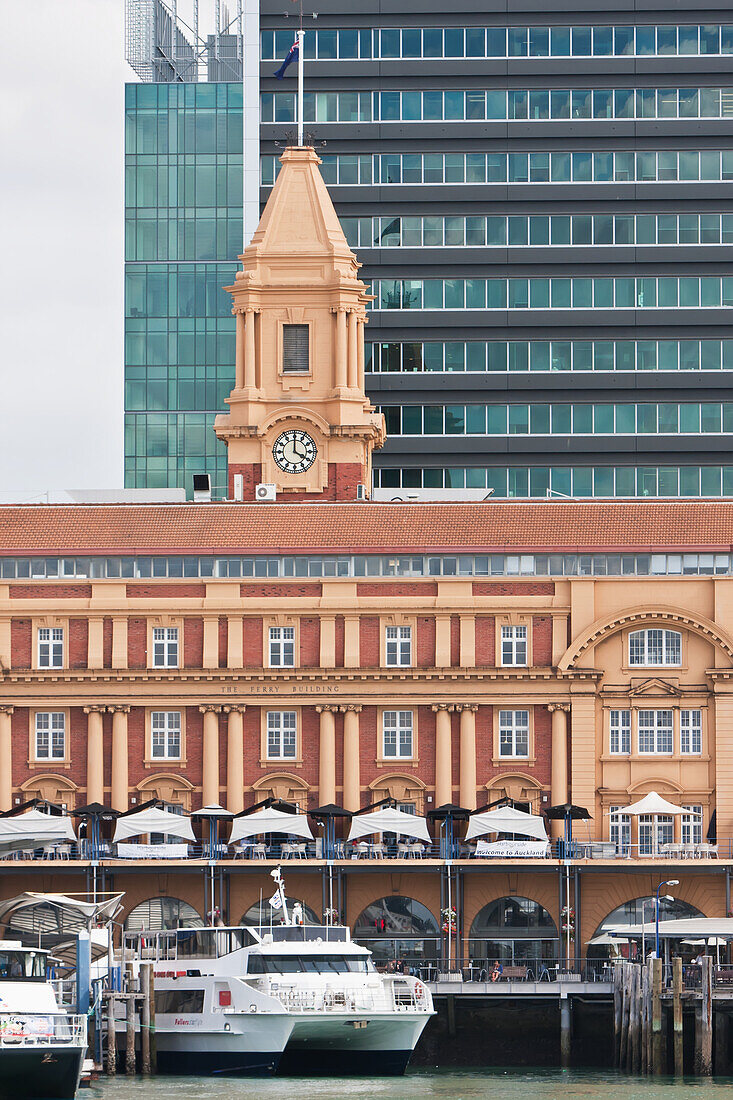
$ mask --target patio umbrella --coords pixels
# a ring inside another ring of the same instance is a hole
[[[162,833],[180,837],[195,843],[195,838],[189,817],[161,809],[155,806],[149,806],[130,815],[122,814],[117,818],[113,840],[114,844],[132,837],[151,833]]]
[[[400,836],[410,836],[430,843],[430,839],[425,818],[399,810],[386,807],[373,813],[354,815],[348,837],[349,841],[376,833],[390,832]]]
[[[508,806],[483,813],[473,813],[470,818],[465,840],[470,840],[488,833],[510,833],[523,835],[543,841],[547,841],[547,835],[543,819],[540,815],[531,815]]]
[[[454,821],[468,821],[472,811],[457,804],[447,803],[428,811],[426,815],[427,820],[445,822],[445,831],[444,844],[443,858],[454,858],[454,850],[455,846],[453,825]]]
[[[309,816],[324,826],[325,832],[324,838],[325,858],[332,859],[335,846],[335,827],[336,819],[353,819],[353,813],[335,804],[331,803],[317,808],[309,812]]]
[[[572,820],[592,820],[592,816],[586,808],[570,803],[566,803],[551,807],[544,811],[546,818],[550,820],[563,820],[565,824],[564,833],[564,840],[567,845],[571,845],[572,841]]]
[[[306,815],[282,810],[273,805],[255,812],[236,816],[232,823],[232,828],[229,840],[230,844],[249,837],[269,833],[281,833],[299,836],[307,840],[314,840]]]
[[[0,854],[8,854],[13,851],[31,850],[53,844],[77,841],[70,818],[66,816],[51,815],[36,809],[32,809],[22,814],[4,818],[0,824]]]
[[[622,808],[623,813],[635,816],[660,814],[665,815],[681,815],[689,812],[680,806],[671,803],[652,790],[645,796],[636,802]]]
[[[213,859],[216,853],[218,842],[218,821],[222,819],[233,818],[234,814],[220,805],[217,804],[213,805],[205,806],[198,810],[191,813],[190,817],[209,821],[209,835],[210,855]]]

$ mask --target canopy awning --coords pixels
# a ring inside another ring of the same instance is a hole
[[[395,808],[386,807],[370,813],[357,815],[353,818],[348,837],[349,841],[376,833],[390,832],[400,836],[409,836],[430,843],[431,839],[428,830],[425,818],[410,814]]]
[[[177,814],[151,806],[129,816],[120,817],[116,822],[113,840],[114,844],[136,836],[153,833],[160,833],[180,837],[194,842],[195,838],[190,819],[186,816]]]
[[[659,921],[659,934],[661,938],[678,939],[687,939],[691,938],[708,939],[718,937],[727,941],[733,940],[733,918],[712,918],[699,917]],[[605,931],[614,938],[619,935],[641,937],[642,931],[646,937],[655,934],[655,921],[648,921],[645,925],[639,924],[618,925]]]
[[[306,814],[293,814],[270,807],[242,817],[235,818],[229,839],[230,844],[249,837],[269,833],[279,833],[293,835],[309,840],[313,838]]]
[[[0,818],[0,854],[23,850],[27,850],[48,845],[77,841],[71,819],[66,816],[52,815],[33,809],[16,817]]]
[[[619,812],[633,816],[646,815],[680,815],[689,812],[678,805],[673,804],[661,797],[656,791],[651,791],[640,800],[625,807],[619,807]]]
[[[485,813],[474,814],[470,819],[465,839],[469,840],[490,833],[507,833],[523,835],[542,841],[547,841],[547,834],[543,819],[538,815],[528,814],[508,806],[491,810]]]
[[[87,921],[96,921],[112,919],[121,907],[124,893],[117,893],[107,896],[102,900],[94,902],[61,894],[48,894],[32,892],[26,892],[0,903],[0,924],[3,924],[18,913],[30,907],[47,906],[53,909],[73,914]],[[43,933],[57,931],[56,922],[49,922],[47,927],[39,926],[39,917],[37,913],[31,930]]]
[[[602,933],[585,942],[590,946],[607,946],[627,944],[629,940],[621,936],[612,936],[607,933]]]

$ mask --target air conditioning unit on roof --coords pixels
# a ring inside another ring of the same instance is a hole
[[[261,502],[276,502],[276,485],[269,483],[258,483],[255,489],[255,500]]]

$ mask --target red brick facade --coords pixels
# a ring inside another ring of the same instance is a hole
[[[311,501],[332,502],[353,502],[357,500],[357,485],[366,483],[367,473],[360,463],[328,463],[328,480],[326,488],[320,493],[281,493],[278,498],[284,501],[294,500],[298,503]],[[262,483],[262,465],[257,463],[251,464],[230,463],[228,469],[229,498],[234,499],[234,475],[242,474],[243,481],[243,502],[252,502],[256,500],[255,490],[258,484]]]

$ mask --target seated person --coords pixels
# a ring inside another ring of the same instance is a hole
[[[490,979],[492,982],[496,982],[500,978],[503,973],[503,966],[498,959],[495,962],[491,971]]]

